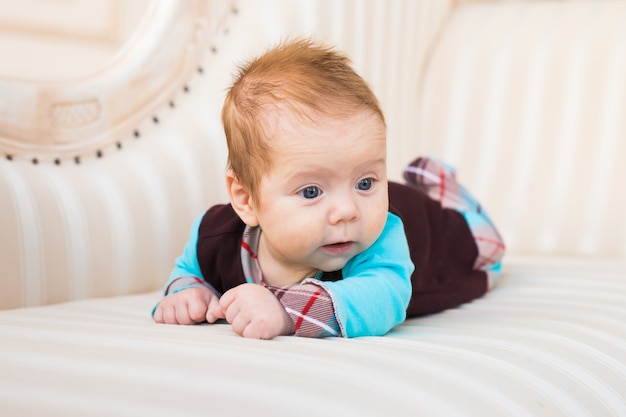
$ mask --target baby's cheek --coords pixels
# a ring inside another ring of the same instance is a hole
[[[376,220],[372,222],[370,234],[371,238],[372,245],[378,238],[382,233],[385,227],[387,219],[387,211],[377,213]]]

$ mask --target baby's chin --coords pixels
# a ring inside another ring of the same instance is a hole
[[[327,261],[317,266],[317,269],[323,272],[331,272],[338,271],[344,268],[351,258],[352,258],[356,255],[350,256],[343,256],[333,257],[333,259]]]

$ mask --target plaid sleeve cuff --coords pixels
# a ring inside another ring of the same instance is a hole
[[[319,338],[331,336],[341,336],[341,331],[336,316],[333,302],[331,298],[324,288],[313,284],[301,284],[299,285],[276,287],[268,286],[267,288],[278,298],[293,321],[295,329],[295,335],[302,337],[312,337]]]

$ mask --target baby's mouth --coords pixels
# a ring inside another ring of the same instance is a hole
[[[341,255],[346,253],[351,249],[354,244],[355,243],[351,241],[349,242],[342,242],[326,245],[322,247],[326,252],[334,255]]]

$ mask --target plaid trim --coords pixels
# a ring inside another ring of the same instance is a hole
[[[341,330],[335,312],[334,302],[325,289],[314,284],[300,284],[279,287],[267,285],[264,280],[257,258],[258,244],[261,231],[258,227],[246,227],[243,234],[241,249],[241,257],[244,274],[247,282],[264,285],[277,297],[294,323],[296,336],[309,337],[316,337],[341,336]]]
[[[246,226],[242,237],[241,248],[241,261],[244,275],[247,283],[255,283],[260,284],[264,283],[257,255],[260,235],[260,227],[252,227]]]
[[[312,284],[301,284],[299,285],[277,287],[267,286],[281,302],[294,323],[296,336],[307,337],[314,337],[341,336],[340,328],[335,315],[333,302],[331,298],[323,288]]]
[[[457,182],[455,169],[441,161],[426,157],[420,157],[406,167],[404,173],[404,177],[408,183],[422,189],[431,198],[441,203],[442,207],[453,209],[463,214],[474,238],[478,249],[478,255],[473,269],[487,272],[489,279],[489,287],[493,285],[494,278],[500,269],[501,261],[505,251],[505,246],[502,238],[488,215],[467,189]]]

